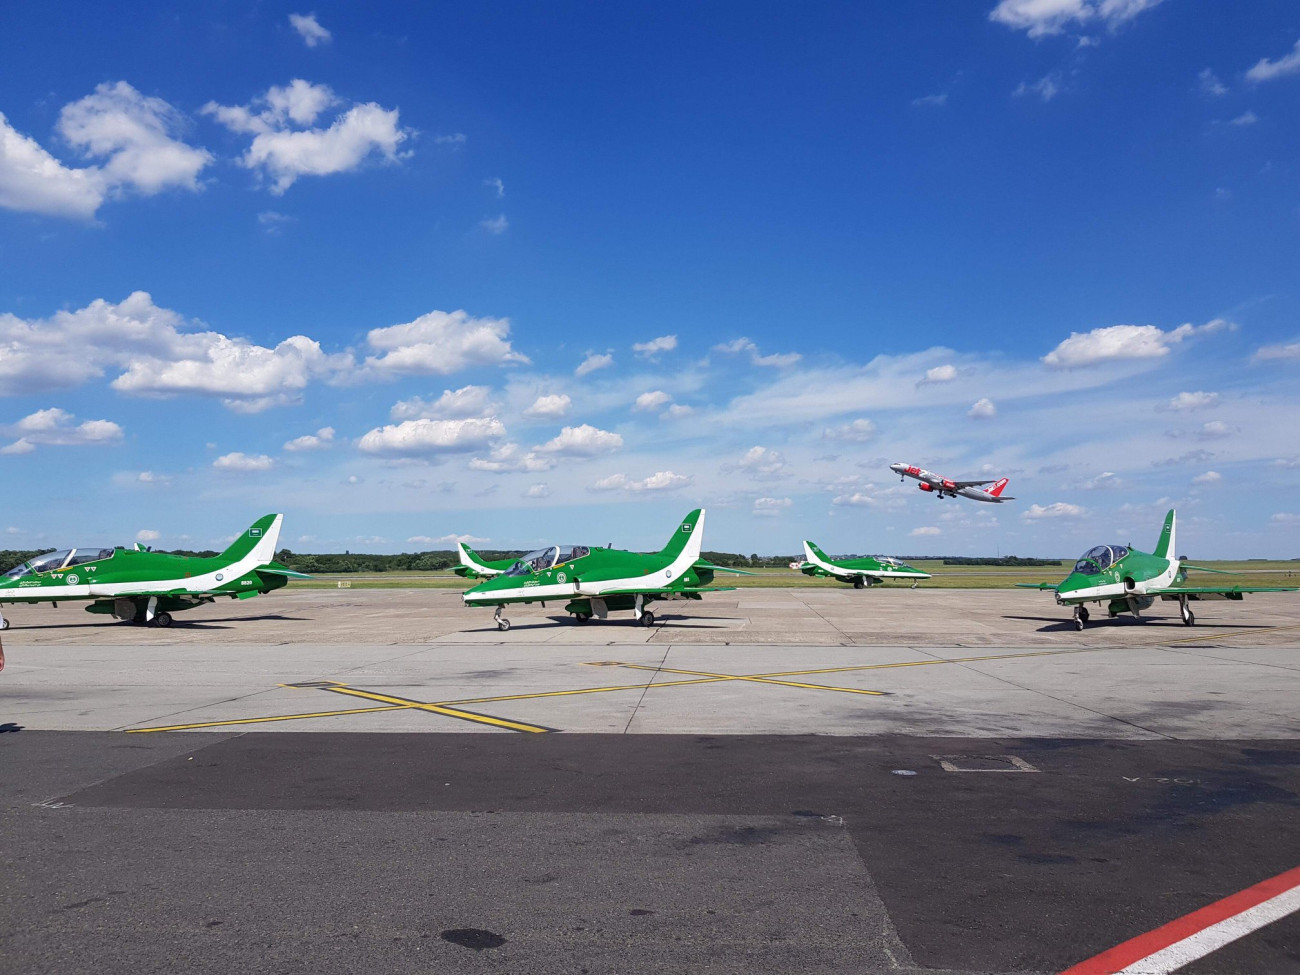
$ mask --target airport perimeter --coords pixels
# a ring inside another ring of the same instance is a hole
[[[1066,612],[1040,592],[827,588],[745,591],[662,605],[658,624],[570,622],[557,607],[512,607],[508,633],[451,594],[425,590],[280,592],[252,603],[225,602],[191,612],[167,630],[104,622],[73,607],[14,607],[0,682],[0,971],[229,971],[740,972],[1057,972],[1300,864],[1300,599],[1284,593],[1198,606],[1196,627],[1182,626],[1174,604],[1156,604],[1149,620],[1105,620],[1076,633]],[[1176,970],[1201,973],[1300,972],[1300,921],[1291,913]]]

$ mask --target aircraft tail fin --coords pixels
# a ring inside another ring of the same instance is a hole
[[[1000,497],[1007,484],[1010,479],[1003,477],[996,482],[989,490],[988,493],[995,497]]]
[[[457,541],[458,554],[461,565],[474,570],[479,571],[485,568],[483,561],[472,548],[463,542]]]
[[[816,545],[808,540],[804,540],[805,560],[809,562],[815,562],[819,560],[825,562],[830,561],[823,551]]]
[[[219,557],[228,562],[239,561],[251,555],[260,563],[270,563],[274,558],[282,523],[283,514],[268,514],[259,519],[234,540],[230,546]]]
[[[702,548],[705,509],[696,509],[686,516],[672,537],[659,554],[671,561],[675,561],[683,554],[689,554],[692,563],[699,559]]]
[[[1156,557],[1171,559],[1175,558],[1175,509],[1170,509],[1166,516],[1158,542],[1153,552]]]

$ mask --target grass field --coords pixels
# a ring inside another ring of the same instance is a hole
[[[925,588],[980,589],[1012,588],[1018,583],[1058,582],[1067,575],[1074,560],[1063,560],[1063,565],[1032,568],[1008,568],[981,566],[944,566],[941,560],[916,560],[909,563],[934,577],[919,584]],[[472,583],[447,571],[435,573],[404,572],[321,574],[310,580],[293,580],[290,585],[296,588],[328,589],[341,588],[371,589],[416,588],[464,590]],[[1189,583],[1196,585],[1300,586],[1300,561],[1252,561],[1248,562],[1207,561],[1196,564],[1234,574],[1225,576],[1189,571]],[[815,579],[787,569],[757,569],[752,576],[717,574],[716,584],[748,588],[842,587],[846,584],[826,579]],[[884,583],[894,587],[910,585],[905,583]]]

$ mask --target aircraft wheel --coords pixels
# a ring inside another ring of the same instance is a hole
[[[1183,621],[1185,625],[1190,626],[1195,624],[1195,614],[1188,610],[1185,615]]]
[[[1075,617],[1074,623],[1076,630],[1080,631],[1084,630],[1085,622],[1081,617]]]
[[[653,613],[649,611],[644,611],[641,616],[639,621],[642,626],[649,627],[654,625],[655,621],[655,617]]]
[[[855,578],[853,585],[855,589],[861,589],[865,588],[865,583],[863,579],[859,578]]]
[[[173,621],[171,615],[165,612],[160,612],[155,614],[153,621],[154,626],[165,628],[171,626]]]
[[[497,621],[497,627],[499,631],[504,632],[509,630],[511,625],[510,620],[502,618]]]
[[[589,614],[580,612],[573,615],[577,623],[585,623],[589,621],[592,616]]]
[[[11,625],[9,619],[0,620],[0,630],[8,630]]]
[[[1081,606],[1079,610],[1078,617],[1085,623],[1089,621],[1090,617],[1090,613],[1086,608]]]

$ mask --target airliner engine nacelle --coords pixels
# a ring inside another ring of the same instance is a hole
[[[934,490],[933,486],[926,482],[922,482],[918,484],[919,490],[926,492],[933,492]]]
[[[957,486],[953,481],[946,479],[942,480],[942,486],[944,490],[949,491],[955,491]]]

